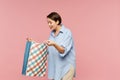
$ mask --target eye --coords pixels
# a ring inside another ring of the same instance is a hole
[[[48,24],[52,24],[52,22],[50,21],[48,21]]]

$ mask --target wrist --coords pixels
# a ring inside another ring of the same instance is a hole
[[[54,42],[53,45],[54,46],[57,44]]]

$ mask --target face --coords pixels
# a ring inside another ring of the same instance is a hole
[[[53,20],[49,18],[47,18],[47,20],[49,27],[51,30],[55,30],[58,24],[58,21],[56,22]]]

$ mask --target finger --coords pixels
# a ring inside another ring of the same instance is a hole
[[[48,43],[48,40],[43,41],[46,43]]]
[[[31,39],[27,38],[25,39],[29,41]]]
[[[47,44],[47,40],[46,40],[42,42],[45,44]]]
[[[29,41],[32,41],[32,39],[30,38],[25,38]]]

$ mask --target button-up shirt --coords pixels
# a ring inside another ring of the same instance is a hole
[[[75,51],[74,44],[71,31],[63,25],[61,25],[61,28],[57,36],[54,36],[54,31],[51,31],[50,35],[49,40],[51,40],[55,42],[60,46],[64,47],[65,50],[64,53],[60,53],[54,46],[49,46],[48,49],[48,78],[51,79],[57,80],[61,80],[61,78],[69,71],[71,64],[74,68],[75,69],[76,69],[75,58]],[[74,75],[75,77],[75,72]]]

